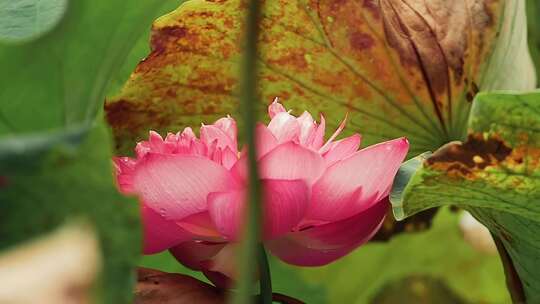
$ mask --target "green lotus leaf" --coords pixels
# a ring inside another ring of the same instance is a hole
[[[134,269],[140,255],[141,238],[138,206],[136,201],[119,194],[113,181],[112,171],[110,134],[107,129],[102,125],[91,128],[83,127],[70,129],[65,131],[8,137],[0,139],[0,251],[9,249],[31,238],[50,232],[64,223],[79,218],[86,220],[96,230],[103,259],[103,270],[98,279],[96,294],[99,303],[129,303],[132,297],[132,289]]]
[[[11,43],[15,43],[35,39],[49,31],[57,25],[60,21],[67,8],[68,0],[22,0],[16,1],[4,0],[0,0],[0,42]]]
[[[413,159],[403,165],[392,191],[391,200],[396,218],[401,219],[428,208],[445,205],[457,205],[469,211],[487,227],[494,236],[506,269],[508,283],[515,302],[540,303],[540,273],[537,262],[540,252],[540,91],[526,94],[506,93],[481,93],[474,102],[469,123],[468,137],[466,141],[449,143],[431,155]]]
[[[528,31],[530,52],[533,60],[535,62],[537,73],[537,79],[540,72],[540,2],[533,0],[527,0],[527,11]]]
[[[54,1],[58,6],[54,8],[50,7],[50,13],[58,10],[62,1],[0,0],[0,81],[3,85],[0,91],[0,136],[38,132],[93,122],[97,114],[102,109],[107,87],[116,74],[142,32],[148,28],[157,14],[161,14],[163,5],[172,1],[156,0],[142,0],[135,5],[123,0],[77,0],[69,1],[61,18],[56,26],[32,40],[13,44],[5,44],[1,42],[3,33],[14,27],[20,29],[33,17],[32,29],[43,30],[40,20],[50,22],[51,18],[43,15],[45,7]]]

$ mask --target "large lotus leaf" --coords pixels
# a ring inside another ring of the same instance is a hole
[[[468,210],[489,228],[498,241],[499,248],[507,271],[507,278],[515,300],[525,300],[529,303],[540,303],[540,272],[538,268],[538,258],[540,251],[540,92],[526,94],[496,93],[479,95],[474,103],[469,124],[469,136],[465,142],[453,142],[443,147],[430,156],[414,159],[403,165],[398,175],[392,195],[395,216],[400,219],[430,207],[452,204],[460,206]]]
[[[59,128],[68,125],[76,125],[82,122],[93,122],[97,113],[101,110],[109,81],[116,73],[141,33],[148,28],[151,22],[161,10],[164,0],[145,0],[134,3],[122,0],[78,0],[70,1],[65,8],[59,5],[51,5],[60,1],[5,1],[0,1],[1,36],[11,28],[9,34],[15,37],[40,34],[39,38],[25,43],[11,44],[0,42],[0,80],[2,84],[0,92],[0,135],[21,133]],[[55,14],[54,18],[61,18],[56,26],[48,33],[37,33],[43,31],[41,18],[48,18],[44,14]],[[27,23],[33,21],[31,29]],[[27,33],[34,29],[36,33]],[[66,13],[57,12],[64,9]]]
[[[305,110],[324,113],[330,126],[335,126],[349,113],[349,131],[362,131],[366,144],[406,135],[412,142],[412,154],[436,148],[452,139],[461,138],[465,133],[465,124],[473,97],[479,89],[509,88],[520,89],[534,86],[534,75],[527,47],[525,10],[523,1],[505,0],[442,0],[430,1],[408,0],[355,1],[349,0],[278,0],[265,1],[260,40],[260,91],[266,104],[277,96],[297,113]],[[192,0],[154,22],[151,42],[152,52],[138,66],[121,92],[107,101],[106,111],[120,150],[125,153],[132,149],[135,141],[145,137],[150,128],[161,132],[176,131],[188,125],[197,125],[237,111],[238,64],[241,53],[242,30],[245,7],[242,0],[209,1]]]
[[[140,33],[138,38],[127,55],[123,58],[123,62],[121,67],[110,81],[109,86],[107,91],[107,95],[111,95],[116,94],[120,91],[124,84],[138,64],[150,52],[149,37],[151,33],[151,26],[146,26],[142,32]],[[182,3],[186,0],[161,0],[159,8],[154,12],[153,16],[161,16],[172,11],[177,8]]]
[[[536,65],[537,75],[540,75],[540,3],[535,0],[527,0],[527,11],[528,29],[529,43],[530,51],[532,58]]]
[[[98,303],[129,303],[132,296],[134,269],[141,251],[141,237],[137,202],[119,194],[113,182],[111,156],[111,145],[109,133],[102,125],[87,132],[86,127],[75,128],[60,132],[50,132],[21,136],[5,137],[0,140],[0,251],[8,249],[30,238],[47,233],[67,221],[80,218],[89,222],[97,232],[103,260],[103,271],[100,276],[97,291]],[[63,257],[62,247],[57,247],[58,258]]]
[[[26,41],[36,38],[55,27],[61,19],[67,7],[68,0],[22,0],[16,1],[4,0],[0,0],[0,42],[10,43],[14,43]]]
[[[387,243],[367,243],[342,259],[324,267],[298,267],[285,264],[274,258],[270,259],[273,290],[299,299],[309,304],[326,303],[380,303],[374,300],[377,295],[387,293],[388,285],[415,276],[434,278],[446,286],[454,293],[468,303],[508,303],[510,299],[504,283],[504,273],[496,254],[487,254],[478,252],[465,242],[458,226],[459,213],[455,213],[443,208],[435,217],[433,227],[429,230],[413,234],[402,234],[393,238]],[[143,266],[158,268],[165,271],[187,273],[204,281],[204,275],[184,268],[168,253],[144,257],[142,261]],[[402,292],[401,303],[440,303],[431,301],[420,302]],[[414,285],[428,295],[430,291],[436,291],[421,283]]]

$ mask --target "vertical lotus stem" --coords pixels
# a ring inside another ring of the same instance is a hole
[[[269,304],[273,303],[273,298],[271,276],[270,269],[266,252],[265,248],[263,244],[260,244],[258,252],[259,271],[260,281],[260,302],[265,304]]]
[[[261,210],[261,188],[259,182],[256,161],[255,129],[257,118],[257,103],[258,97],[256,89],[257,85],[257,44],[259,28],[258,24],[260,12],[260,2],[256,0],[247,0],[248,10],[245,28],[245,39],[244,54],[241,69],[241,81],[240,104],[244,122],[244,134],[248,148],[249,182],[247,219],[242,247],[240,269],[240,278],[237,292],[233,302],[245,304],[252,302],[251,286],[255,278],[257,266],[257,256],[263,261],[259,263],[261,276],[261,303],[272,303],[271,294],[272,294],[269,276],[268,265],[264,248],[261,244],[262,253],[257,255],[257,250],[260,234]]]
[[[506,280],[506,284],[511,297],[513,303],[526,303],[526,299],[522,283],[510,257],[502,242],[496,235],[492,235],[498,251],[504,269]]]

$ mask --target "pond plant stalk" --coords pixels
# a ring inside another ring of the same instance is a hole
[[[256,155],[256,144],[255,133],[257,118],[257,106],[259,97],[257,91],[257,44],[259,32],[259,22],[261,6],[259,0],[246,0],[248,10],[246,18],[245,29],[244,51],[241,69],[240,102],[240,108],[244,123],[243,128],[244,136],[248,150],[248,172],[249,176],[248,201],[244,234],[239,261],[240,273],[237,292],[232,299],[234,304],[245,304],[252,303],[254,299],[252,289],[258,273],[260,277],[260,295],[258,302],[266,304],[272,303],[272,292],[270,274],[267,258],[264,246],[260,243],[262,210],[261,205],[262,190],[259,182]]]

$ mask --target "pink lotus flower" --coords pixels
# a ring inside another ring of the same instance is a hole
[[[264,195],[263,240],[271,252],[287,263],[304,266],[315,266],[327,264],[347,254],[370,239],[382,224],[388,207],[387,197],[394,177],[408,150],[408,141],[402,138],[378,144],[359,150],[361,136],[357,134],[340,140],[335,140],[344,127],[344,121],[335,133],[325,142],[325,121],[323,115],[318,125],[307,111],[295,118],[277,101],[269,106],[270,123],[257,125],[257,147],[259,171]],[[164,140],[156,132],[150,132],[149,140],[141,142],[136,146],[136,159],[125,157],[116,158],[117,180],[122,193],[139,195],[144,229],[144,253],[150,254],[169,249],[178,260],[189,267],[203,271],[212,279],[219,281],[222,275],[234,277],[234,269],[231,259],[234,245],[241,232],[245,200],[247,167],[245,154],[238,151],[236,122],[230,117],[220,119],[211,125],[203,125],[200,130],[200,140],[189,127],[181,133],[169,134]]]

